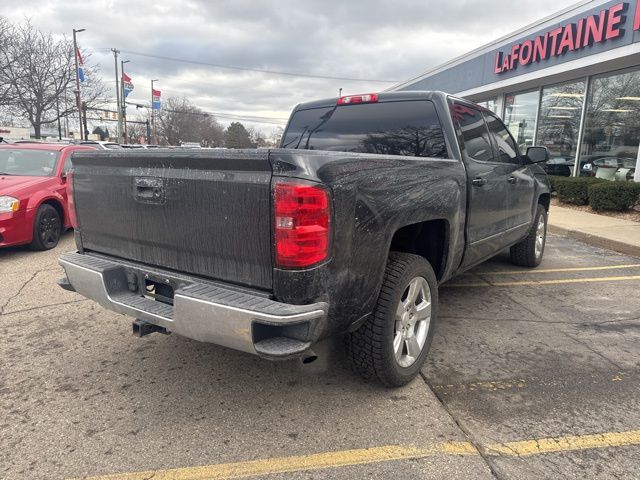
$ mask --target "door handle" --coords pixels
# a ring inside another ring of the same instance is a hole
[[[510,176],[507,179],[509,183],[514,184],[518,182],[517,177],[516,177],[512,175]]]
[[[479,187],[485,185],[487,181],[483,178],[481,177],[477,177],[472,180],[472,185]]]

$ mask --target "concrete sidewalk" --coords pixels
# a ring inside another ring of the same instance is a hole
[[[548,227],[550,232],[567,236],[583,241],[589,244],[605,248],[629,255],[640,257],[640,223],[615,218],[603,215],[599,215],[556,206],[552,206],[550,210]]]

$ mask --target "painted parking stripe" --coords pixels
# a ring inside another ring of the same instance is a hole
[[[477,287],[513,286],[542,285],[553,285],[562,284],[583,283],[606,282],[628,281],[635,280],[640,280],[640,275],[635,275],[631,276],[601,277],[563,279],[552,280],[524,281],[500,282],[471,283],[455,284],[444,283],[442,287],[456,288]]]
[[[185,468],[128,473],[91,477],[86,480],[140,480],[152,478],[156,480],[217,480],[247,478],[272,474],[317,470],[392,461],[415,459],[438,455],[479,455],[478,451],[471,442],[444,442],[425,447],[395,445],[295,456]],[[552,437],[530,440],[491,444],[482,448],[485,455],[516,457],[562,452],[640,445],[640,429],[622,432],[608,432],[597,434]]]
[[[463,275],[507,275],[528,274],[551,273],[571,272],[590,271],[595,271],[617,269],[623,269],[640,268],[640,264],[626,264],[624,265],[614,265],[590,267],[571,267],[563,268],[541,269],[510,270],[506,271],[484,271],[463,273]]]

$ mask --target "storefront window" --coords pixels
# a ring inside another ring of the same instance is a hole
[[[640,141],[640,70],[593,78],[590,85],[587,101],[587,107],[580,160],[580,175],[593,176],[614,180],[629,180],[633,178],[637,160]]]
[[[519,147],[522,152],[526,151],[526,148],[533,145],[536,122],[536,114],[538,105],[539,93],[537,90],[529,92],[516,94],[508,94],[505,98],[505,110],[504,121],[507,127],[517,142]]]
[[[578,137],[585,89],[585,81],[577,82],[551,86],[543,88],[536,141],[537,145],[547,147],[551,158],[547,163],[545,168],[549,174],[568,176],[573,174],[575,159],[577,152]]]
[[[498,113],[496,112],[497,106],[497,99],[493,98],[495,99],[490,99],[485,101],[479,102],[477,102],[477,104],[495,113]]]

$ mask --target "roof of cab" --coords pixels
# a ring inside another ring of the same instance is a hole
[[[440,91],[399,91],[395,92],[378,92],[378,102],[410,100],[428,100],[436,96],[441,96],[446,97],[449,95]],[[296,106],[295,110],[308,109],[313,108],[332,107],[336,105],[340,97],[332,97],[334,98],[329,98],[302,103]],[[375,92],[368,92],[364,93],[356,93],[343,96],[364,95],[368,93],[377,93]]]

